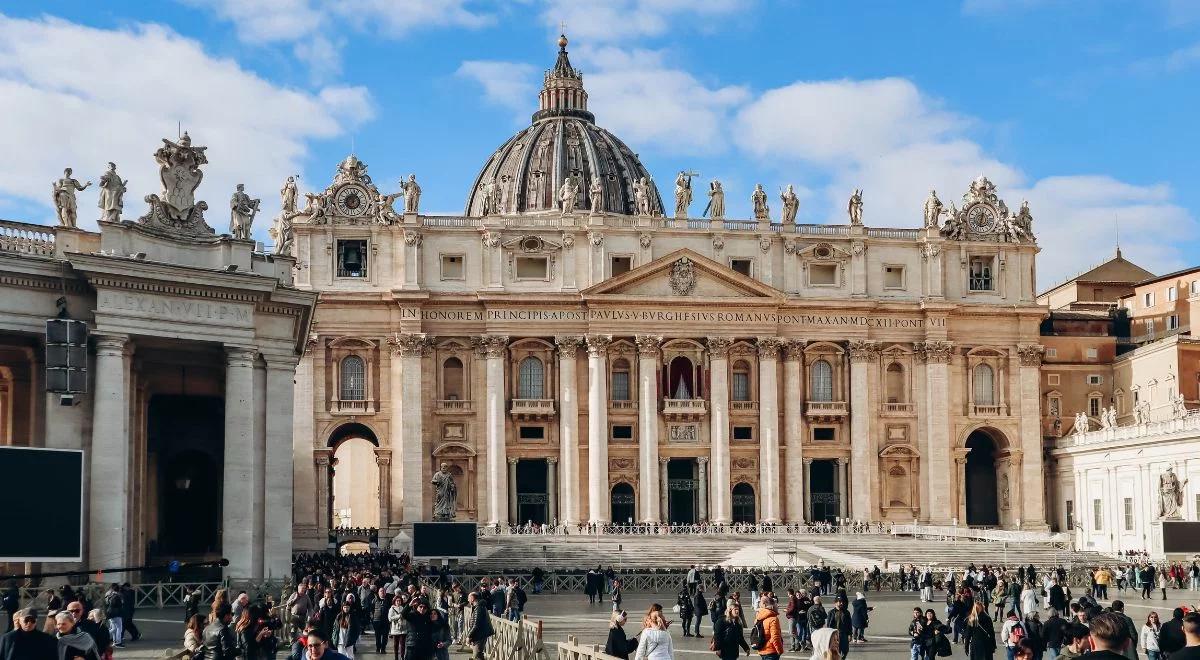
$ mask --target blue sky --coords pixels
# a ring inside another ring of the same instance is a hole
[[[198,196],[210,202],[209,224],[225,230],[224,201],[239,181],[274,214],[279,183],[297,172],[305,189],[322,189],[351,146],[383,189],[390,190],[401,175],[417,173],[425,212],[461,213],[470,183],[489,154],[530,119],[543,69],[552,64],[560,21],[565,21],[573,64],[582,69],[598,123],[622,137],[642,158],[664,191],[682,167],[725,182],[730,216],[749,215],[749,194],[757,181],[772,191],[792,182],[802,195],[802,222],[844,222],[844,197],[862,186],[868,226],[916,226],[929,188],[956,202],[974,176],[986,173],[1012,208],[1029,198],[1040,243],[1039,282],[1043,287],[1108,257],[1119,229],[1125,255],[1158,274],[1200,262],[1196,109],[1200,94],[1200,2],[1185,0],[1112,1],[980,0],[863,3],[747,0],[520,0],[498,3],[457,0],[184,0],[180,2],[0,2],[0,218],[52,223],[49,184],[69,164],[80,179],[96,179],[109,159],[131,180],[125,215],[140,215],[143,195],[157,191],[151,155],[160,138],[174,136],[177,122],[209,148],[210,162]],[[94,188],[80,194],[81,224],[94,227]],[[265,240],[266,219],[261,219],[255,233]]]

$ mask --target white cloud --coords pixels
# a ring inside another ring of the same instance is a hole
[[[241,68],[235,61],[208,56],[199,44],[159,25],[144,24],[118,30],[95,29],[57,19],[19,20],[0,15],[0,112],[9,128],[0,137],[0,196],[31,200],[45,205],[45,222],[53,217],[48,189],[64,166],[74,166],[76,178],[97,180],[106,161],[114,161],[129,180],[125,217],[135,217],[145,211],[142,196],[160,191],[152,155],[162,137],[174,137],[178,121],[197,144],[208,146],[209,164],[197,197],[210,203],[209,223],[222,231],[229,220],[221,211],[235,184],[244,181],[250,194],[264,199],[264,209],[274,211],[281,177],[300,170],[310,140],[336,136],[372,115],[369,93],[362,87],[327,87],[313,93],[279,87]],[[96,227],[95,187],[80,194],[80,221],[84,227]]]
[[[557,32],[564,21],[567,32],[573,39],[577,37],[593,44],[634,40],[660,36],[679,26],[682,21],[707,20],[747,10],[746,0],[607,0],[601,3],[594,0],[548,0],[542,13],[542,22]]]
[[[292,44],[294,54],[308,65],[317,78],[329,77],[340,69],[340,52],[345,40],[331,38],[348,26],[359,31],[398,39],[421,27],[456,27],[477,28],[491,23],[491,15],[471,9],[472,0],[307,0],[179,0],[192,6],[208,9],[232,25],[240,41],[256,45],[286,43]]]
[[[853,187],[864,188],[864,222],[877,226],[915,226],[921,222],[921,203],[932,187],[938,190],[943,202],[957,202],[971,179],[983,172],[998,186],[1000,194],[1014,209],[1024,197],[1030,201],[1040,246],[1039,281],[1044,284],[1075,273],[1113,251],[1113,217],[1120,219],[1126,255],[1158,270],[1182,265],[1183,257],[1173,238],[1192,235],[1196,223],[1186,210],[1171,201],[1171,190],[1163,184],[1137,185],[1104,176],[1049,176],[1030,184],[1017,168],[990,155],[968,134],[980,122],[950,113],[907,80],[887,80],[799,82],[763,93],[739,110],[734,132],[743,151],[783,166],[808,165],[828,172],[828,182],[816,201],[830,222],[845,223],[844,203]]]
[[[537,106],[537,88],[535,84],[536,70],[534,66],[524,63],[483,60],[470,60],[462,63],[456,72],[457,76],[474,81],[482,87],[485,99],[489,102],[511,110],[516,113],[518,121],[527,121],[531,113]]]

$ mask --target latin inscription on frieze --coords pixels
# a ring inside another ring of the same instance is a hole
[[[818,314],[765,311],[704,311],[638,308],[625,310],[615,309],[534,309],[512,308],[477,310],[455,310],[402,308],[401,315],[404,320],[467,322],[589,322],[593,323],[616,322],[657,322],[730,325],[763,324],[794,326],[851,327],[915,329],[945,326],[945,320],[940,318],[877,316],[857,314]]]
[[[197,299],[167,297],[150,294],[134,293],[115,291],[102,291],[98,297],[98,311],[131,314],[148,319],[245,326],[250,326],[252,322],[250,305]]]

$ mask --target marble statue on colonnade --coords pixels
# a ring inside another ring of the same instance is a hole
[[[244,190],[244,184],[238,183],[231,199],[230,205],[231,211],[229,233],[235,239],[249,240],[251,236],[251,226],[261,204],[261,199],[252,199]]]
[[[410,174],[407,181],[402,180],[400,184],[405,200],[405,213],[418,213],[420,197],[422,191],[416,180],[415,174]]]
[[[781,193],[782,209],[782,223],[787,224],[795,224],[799,205],[799,201],[797,196],[794,191],[794,185],[788,184],[784,192]]]
[[[862,225],[863,203],[861,189],[855,189],[849,200],[847,209],[851,225]]]
[[[92,185],[91,181],[81,185],[78,180],[72,177],[73,169],[68,167],[64,169],[64,176],[53,184],[53,200],[61,227],[75,228],[77,224],[77,203],[75,193],[83,190]]]
[[[101,220],[112,222],[118,222],[123,208],[123,197],[127,189],[128,180],[124,180],[117,174],[115,163],[109,161],[107,171],[99,178],[99,195],[98,206],[102,211]]]

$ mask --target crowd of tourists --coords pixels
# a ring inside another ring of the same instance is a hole
[[[126,634],[130,641],[138,641],[140,633],[134,620],[136,609],[136,595],[130,583],[113,583],[95,603],[84,591],[65,585],[56,590],[48,588],[35,600],[45,608],[44,619],[36,606],[20,609],[20,595],[15,585],[10,585],[1,598],[8,632],[0,637],[0,660],[111,660],[114,649],[126,647]]]

